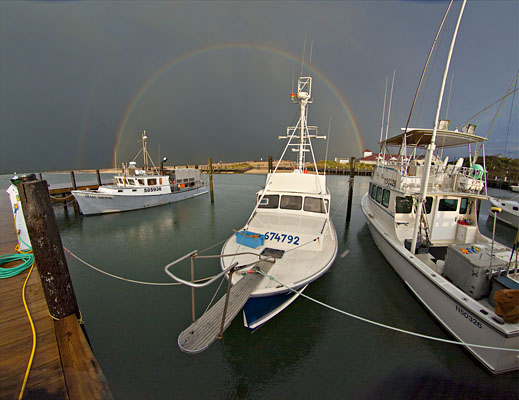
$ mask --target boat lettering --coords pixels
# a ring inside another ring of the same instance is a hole
[[[482,327],[482,323],[472,316],[467,312],[457,305],[456,306],[456,310],[462,315],[476,326],[481,329]]]
[[[388,186],[396,187],[396,179],[384,178],[384,183]]]
[[[110,196],[94,195],[87,194],[86,196],[85,194],[85,198],[102,199],[111,200],[114,198]]]
[[[288,235],[283,233],[270,232],[266,232],[265,235],[265,240],[275,240],[278,242],[284,243],[286,241],[290,244],[299,245],[299,240],[300,240],[299,236]]]
[[[144,192],[146,193],[151,192],[162,191],[162,187],[146,187],[148,188],[144,188]]]

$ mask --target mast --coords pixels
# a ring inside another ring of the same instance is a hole
[[[462,5],[453,36],[447,59],[439,97],[433,130],[431,138],[431,143],[428,145],[426,155],[424,169],[424,174],[422,178],[420,195],[416,213],[416,217],[414,227],[410,252],[415,255],[415,253],[417,238],[419,228],[422,214],[422,209],[426,199],[428,182],[429,182],[430,171],[432,156],[436,147],[435,142],[439,121],[439,116],[441,108],[443,96],[454,46],[460,23],[467,0],[464,0]]]
[[[146,172],[148,169],[148,158],[147,143],[147,139],[148,139],[145,129],[142,133],[142,142],[143,150],[142,148],[143,153],[144,163],[144,168]]]

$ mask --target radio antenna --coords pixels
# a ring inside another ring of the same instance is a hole
[[[304,44],[304,46],[303,50],[301,66],[301,72],[300,76],[304,76],[303,75],[304,59],[306,50],[306,43],[307,39],[305,35]]]

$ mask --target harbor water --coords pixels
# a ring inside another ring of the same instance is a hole
[[[64,246],[92,266],[88,266],[72,257],[66,257],[89,340],[116,399],[277,399],[289,397],[295,399],[420,399],[472,399],[476,398],[513,399],[518,397],[518,374],[514,373],[494,376],[460,346],[421,339],[368,324],[300,297],[287,309],[251,335],[243,325],[241,314],[234,320],[221,341],[217,341],[205,352],[195,355],[184,354],[178,348],[177,337],[191,322],[191,292],[187,287],[172,285],[137,284],[100,273],[94,267],[118,277],[152,283],[173,283],[163,270],[165,265],[193,250],[203,250],[217,244],[204,254],[219,254],[223,241],[243,226],[253,209],[256,193],[264,185],[265,175],[214,175],[215,203],[211,203],[208,195],[160,207],[123,213],[86,217],[75,214],[72,208],[54,207]],[[331,211],[339,241],[338,257],[329,272],[308,287],[304,294],[340,310],[395,327],[436,337],[452,339],[426,311],[406,287],[375,246],[360,208],[360,202],[369,185],[369,177],[356,177],[351,222],[346,226],[348,176],[328,176],[328,186],[332,195]],[[216,284],[196,291],[196,314],[201,316],[218,288]],[[196,279],[220,272],[219,261],[196,261]],[[479,224],[483,233],[491,236],[492,220],[488,218],[489,202],[483,201]],[[516,232],[498,223],[496,239],[511,246]],[[69,183],[70,175],[43,176],[52,184]],[[189,276],[189,261],[175,269],[185,277]],[[512,192],[490,189],[491,194],[512,197]],[[2,192],[8,186],[5,174],[0,181]]]

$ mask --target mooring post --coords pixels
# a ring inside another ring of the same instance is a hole
[[[98,168],[96,171],[98,186],[101,186],[102,184],[101,178],[100,176],[100,172]]]
[[[353,195],[353,191],[355,175],[355,157],[350,157],[350,176],[349,180],[348,199],[348,200],[346,222],[348,224],[351,218],[352,199]]]
[[[210,189],[210,195],[211,203],[214,203],[213,181],[213,176],[212,159],[213,158],[209,157],[208,164],[209,173]]]
[[[79,310],[63,249],[63,247],[47,187],[47,181],[39,180],[34,180],[18,184],[18,189],[27,227],[45,296],[51,316],[58,320],[74,313],[79,319]]]
[[[71,181],[72,185],[72,189],[75,190],[77,189],[76,178],[75,180],[75,175],[74,171],[70,171]],[[78,210],[78,206],[76,201],[74,197],[73,204],[74,210],[77,214]]]
[[[272,173],[273,169],[273,161],[272,156],[269,155],[268,158],[268,172],[271,173]]]

